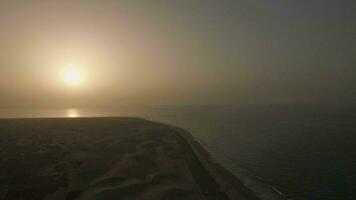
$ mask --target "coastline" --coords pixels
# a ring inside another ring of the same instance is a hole
[[[139,118],[111,117],[102,118],[46,118],[24,119],[0,119],[1,140],[0,147],[3,151],[0,172],[0,199],[15,199],[24,198],[53,200],[62,199],[70,200],[79,199],[109,199],[113,198],[130,199],[217,199],[226,200],[231,199],[256,200],[261,199],[220,164],[212,162],[211,156],[190,133],[180,128]],[[26,177],[26,181],[22,180]]]
[[[251,174],[246,179],[249,181],[246,184],[237,176],[230,171],[221,164],[215,161],[214,160],[211,154],[197,139],[193,137],[191,133],[186,130],[176,126],[170,125],[175,128],[178,134],[180,134],[189,145],[197,159],[202,164],[209,174],[219,186],[224,193],[231,199],[241,199],[264,200],[293,200],[282,193],[272,186],[268,185],[264,183],[256,177]]]
[[[219,187],[224,194],[230,199],[255,200],[259,200],[255,193],[246,187],[236,178],[228,171],[220,165],[212,162],[212,158],[211,154],[206,151],[192,136],[189,132],[178,128],[178,132],[188,147],[185,148],[191,150],[190,154],[194,156],[195,158],[206,172]]]

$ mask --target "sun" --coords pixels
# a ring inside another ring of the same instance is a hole
[[[76,86],[81,84],[84,78],[84,74],[83,73],[78,67],[72,66],[70,67],[65,69],[62,73],[62,79],[67,85],[72,86]]]

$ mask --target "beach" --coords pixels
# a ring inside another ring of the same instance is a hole
[[[0,119],[0,146],[1,150],[0,171],[0,199],[38,199],[55,200],[64,199],[68,200],[81,199],[170,199],[210,199],[215,200],[242,199],[251,200],[258,199],[256,195],[246,187],[228,171],[212,160],[210,155],[186,130],[138,118],[115,118],[106,117],[102,118],[72,118]]]

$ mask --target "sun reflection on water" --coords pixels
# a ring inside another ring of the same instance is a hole
[[[70,118],[76,118],[80,116],[79,114],[79,110],[78,109],[70,108],[72,109],[68,109],[66,112],[67,117]]]

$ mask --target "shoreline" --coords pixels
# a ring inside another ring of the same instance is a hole
[[[195,158],[203,167],[209,175],[213,180],[228,197],[228,199],[241,199],[256,200],[260,200],[255,193],[245,186],[244,187],[243,183],[234,176],[229,171],[219,164],[212,162],[212,155],[207,151],[205,149],[190,133],[183,129],[178,128],[178,134],[180,134],[187,144],[187,148],[190,148],[192,152],[191,153]]]
[[[135,117],[89,117],[87,118],[44,118],[0,119],[0,137],[2,141],[0,148],[4,149],[0,163],[0,199],[19,199],[17,198],[54,200],[61,199],[71,200],[80,199],[110,199],[114,198],[131,199],[202,199],[227,200],[231,199],[252,200],[262,199],[257,194],[248,188],[230,172],[218,163],[212,162],[212,155],[187,131],[178,127]],[[22,181],[23,177],[27,177],[27,181]]]
[[[214,162],[212,154],[188,131],[179,127],[172,125],[168,125],[176,129],[177,133],[181,135],[192,150],[194,155],[199,162],[203,165],[207,172],[214,180],[219,186],[226,195],[231,199],[240,199],[263,200],[292,200],[272,186],[266,184],[262,182],[255,177],[249,177],[250,182],[255,182],[260,185],[255,189],[251,188],[246,185],[235,175],[221,164],[217,162]]]

